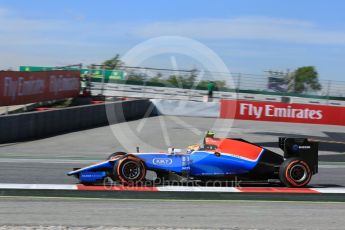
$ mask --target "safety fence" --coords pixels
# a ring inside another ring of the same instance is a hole
[[[185,89],[170,87],[166,87],[164,88],[156,86],[149,86],[112,83],[108,83],[104,85],[101,83],[94,82],[91,89],[93,95],[99,95],[123,97],[135,97],[142,98],[165,99],[197,101],[203,101],[207,100],[207,90]],[[283,96],[266,93],[254,93],[251,91],[230,92],[218,91],[214,91],[212,101],[217,102],[221,99],[239,99],[243,100],[266,101],[281,102],[294,103],[311,104],[324,105],[345,106],[345,100],[336,100],[333,98],[318,97],[320,98],[306,97]]]
[[[269,88],[269,84],[266,79],[262,79],[255,77],[245,76],[239,75],[234,77],[232,83],[233,83],[232,87],[227,86],[225,87],[216,87],[215,90],[217,92],[234,92],[238,93],[261,94],[279,96],[299,97],[308,98],[318,99],[333,100],[345,100],[345,82],[327,81],[319,81],[323,88],[318,92],[314,91],[310,92],[299,93],[291,92],[280,92]],[[183,90],[207,90],[207,86],[201,85],[196,84],[195,86],[187,85],[173,85],[168,83],[148,81],[123,80],[113,79],[107,79],[102,82],[102,79],[97,77],[90,80],[94,83],[101,83],[105,85],[102,88],[109,84],[121,84],[144,87],[176,88]]]
[[[19,71],[44,71],[58,69],[75,70],[79,70],[82,76],[86,76],[90,77],[92,82],[98,82],[104,84],[110,83],[143,86],[148,86],[168,88],[175,88],[195,90],[207,90],[207,81],[213,80],[217,83],[216,91],[227,92],[233,92],[284,96],[314,98],[318,99],[341,100],[345,100],[345,81],[323,80],[318,80],[321,86],[321,90],[316,90],[308,89],[302,92],[298,92],[288,89],[289,84],[286,80],[286,76],[276,76],[269,73],[265,74],[229,73],[209,71],[187,70],[181,70],[141,67],[123,66],[113,70],[103,69],[102,65],[92,65],[98,68],[82,68],[81,63],[79,68],[63,67],[47,67],[21,66]]]

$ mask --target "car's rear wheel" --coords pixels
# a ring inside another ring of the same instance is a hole
[[[107,158],[107,160],[110,160],[118,158],[127,154],[128,153],[122,152],[117,152],[110,154]]]
[[[285,160],[280,167],[279,174],[280,179],[282,183],[288,187],[304,187],[310,182],[312,175],[310,168],[307,163],[303,160],[299,158],[290,158],[286,160]]]
[[[144,164],[141,160],[137,158],[132,156],[129,156],[122,159],[118,160],[114,166],[113,175],[114,173],[115,178],[121,182],[122,184],[129,185],[135,185],[144,180],[146,173],[146,169]]]

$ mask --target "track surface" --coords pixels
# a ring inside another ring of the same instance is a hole
[[[164,151],[169,147],[184,148],[193,143],[201,142],[205,131],[212,130],[216,132],[218,136],[240,137],[268,147],[268,148],[281,153],[277,145],[277,136],[306,136],[329,141],[337,141],[345,139],[344,127],[330,126],[248,121],[235,121],[233,124],[231,120],[208,118],[160,116],[156,117],[77,132],[57,136],[34,141],[4,145],[0,149],[0,183],[50,183],[54,184],[61,183],[67,184],[76,182],[74,178],[65,176],[66,172],[75,167],[80,167],[103,159],[111,153],[117,151],[135,151],[136,146],[140,146],[142,151]],[[316,185],[335,186],[333,185],[345,186],[345,144],[320,144],[320,173],[313,178],[312,184]],[[114,135],[113,131],[117,133],[123,133],[124,137]]]
[[[56,198],[0,197],[0,225],[77,226],[117,226],[126,229],[138,229],[137,227],[153,227],[157,229],[188,228],[209,229],[213,228],[242,229],[343,229],[345,211],[343,203],[296,202],[216,201],[170,201],[90,199],[70,198]],[[61,135],[39,140],[0,146],[0,183],[34,183],[71,184],[76,182],[74,178],[65,176],[66,172],[74,167],[78,167],[102,160],[111,153],[117,151],[135,151],[135,146],[140,146],[142,151],[162,151],[170,147],[183,148],[191,144],[201,142],[205,130],[214,130],[218,136],[240,137],[267,147],[273,151],[282,152],[277,148],[277,136],[306,136],[329,141],[340,141],[345,139],[344,127],[245,121],[236,121],[233,125],[230,120],[224,120],[208,118],[176,117],[154,117],[140,120]],[[312,180],[312,185],[333,186],[345,186],[345,149],[343,144],[321,144],[319,173]]]
[[[278,202],[232,201],[163,201],[137,200],[133,201],[125,200],[76,199],[32,198],[0,198],[0,221],[0,225],[29,225],[58,226],[62,225],[69,226],[121,226],[125,229],[130,229],[135,227],[161,229],[181,228],[216,229],[296,229],[343,229],[345,210],[342,203],[314,203]]]

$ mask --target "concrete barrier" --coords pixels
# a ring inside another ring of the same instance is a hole
[[[156,110],[156,115],[163,115],[184,116],[207,117],[219,117],[220,111],[220,106],[219,102],[202,102],[192,101],[172,100],[151,99],[151,101],[154,105]]]
[[[0,143],[5,143],[21,141],[31,139],[46,137],[63,133],[106,125],[110,124],[109,123],[107,114],[110,110],[116,116],[111,119],[111,123],[115,123],[142,118],[147,112],[151,104],[150,100],[130,100],[132,101],[117,102],[113,102],[102,104],[79,106],[61,109],[38,112],[31,112],[19,114],[0,116]]]

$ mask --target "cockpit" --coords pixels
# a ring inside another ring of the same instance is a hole
[[[215,133],[213,132],[208,131],[205,136],[203,141],[203,145],[202,146],[198,144],[191,145],[187,147],[187,153],[190,153],[194,151],[200,151],[204,150],[208,151],[212,151],[216,150],[221,142],[222,139],[218,138],[214,138]]]

